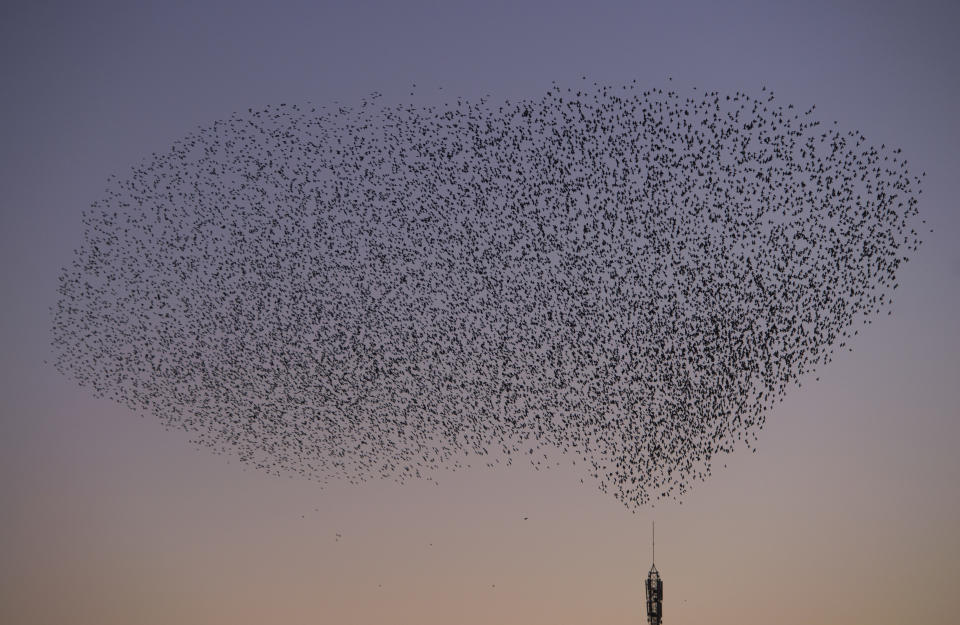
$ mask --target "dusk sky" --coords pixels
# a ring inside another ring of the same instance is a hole
[[[22,624],[158,625],[171,623],[224,624],[625,624],[646,622],[642,584],[651,563],[650,523],[657,524],[657,566],[664,580],[664,622],[670,625],[954,624],[960,611],[960,256],[958,237],[960,53],[956,32],[960,11],[952,2],[703,2],[162,2],[5,2],[0,10],[0,64],[2,68],[0,264],[0,622]],[[52,367],[51,324],[60,274],[84,239],[81,212],[102,196],[107,182],[194,130],[238,111],[281,103],[354,103],[374,91],[404,103],[415,82],[417,103],[442,103],[452,98],[534,99],[558,83],[573,86],[582,76],[603,83],[754,93],[773,88],[778,100],[863,133],[871,143],[901,147],[913,173],[926,172],[918,208],[927,225],[919,252],[901,270],[891,314],[876,317],[832,362],[790,386],[759,435],[756,454],[741,448],[681,499],[630,510],[564,466],[538,472],[521,464],[443,473],[433,482],[374,480],[358,486],[268,475],[188,442],[189,436],[83,389]]]

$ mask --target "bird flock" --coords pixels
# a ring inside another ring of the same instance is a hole
[[[575,88],[555,85],[540,97],[492,102],[489,97],[436,104],[388,104],[376,93],[350,106],[279,105],[235,114],[197,130],[108,183],[105,195],[84,213],[84,241],[60,276],[58,305],[53,309],[52,342],[56,369],[93,391],[185,431],[198,443],[267,471],[321,480],[426,479],[477,458],[491,466],[520,459],[545,468],[551,450],[569,456],[584,475],[632,509],[662,498],[678,498],[737,445],[753,449],[768,412],[790,386],[817,370],[890,304],[900,268],[918,248],[920,177],[911,174],[900,150],[868,143],[866,137],[777,102],[765,87],[758,95],[582,83]]]

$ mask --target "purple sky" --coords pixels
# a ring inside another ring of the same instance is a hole
[[[658,566],[665,583],[666,624],[954,623],[960,610],[960,324],[960,248],[957,244],[959,53],[955,30],[960,13],[953,3],[721,2],[528,3],[447,1],[431,3],[155,3],[4,3],[0,11],[1,72],[0,333],[0,622],[98,624],[233,623],[637,623],[645,620],[641,582],[650,564],[649,525],[658,520]],[[82,239],[80,212],[101,195],[106,181],[191,131],[237,110],[284,102],[353,102],[375,90],[401,101],[415,82],[421,99],[539,97],[554,80],[572,85],[582,74],[599,82],[663,86],[670,75],[677,86],[757,93],[766,84],[781,101],[863,132],[871,142],[901,146],[913,172],[927,171],[919,209],[934,231],[902,273],[892,312],[860,332],[852,353],[844,352],[771,412],[755,454],[739,452],[683,501],[633,513],[562,468],[538,473],[520,466],[446,474],[439,484],[375,482],[357,488],[266,476],[188,444],[185,436],[89,394],[45,365],[58,274]]]

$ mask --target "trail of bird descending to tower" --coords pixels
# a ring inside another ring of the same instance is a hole
[[[539,466],[548,448],[570,454],[599,486],[633,509],[661,497],[679,497],[737,445],[753,448],[768,412],[792,384],[826,364],[858,330],[888,307],[901,265],[918,249],[919,182],[898,149],[870,144],[864,136],[776,103],[772,94],[671,91],[583,83],[580,88],[553,87],[541,97],[516,101],[464,100],[437,105],[387,104],[377,93],[351,106],[280,105],[235,114],[196,131],[117,178],[84,215],[85,239],[61,277],[52,330],[55,367],[85,387],[191,433],[197,442],[272,472],[301,474],[316,479],[425,478],[473,453],[494,463],[522,456]]]

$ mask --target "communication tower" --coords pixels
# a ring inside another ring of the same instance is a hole
[[[663,583],[657,570],[655,564],[655,524],[654,522],[652,537],[652,565],[647,577],[645,584],[646,590],[646,596],[647,616],[649,625],[661,625],[662,621],[662,611]]]

